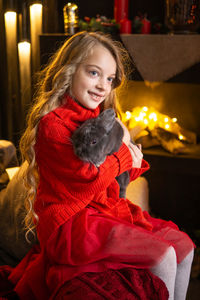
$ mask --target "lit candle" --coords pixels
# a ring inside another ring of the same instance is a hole
[[[8,138],[12,140],[13,129],[13,125],[14,121],[17,121],[18,115],[13,121],[13,105],[14,103],[18,110],[19,109],[17,101],[18,99],[18,78],[17,73],[18,75],[17,62],[17,16],[16,12],[12,11],[8,11],[4,14],[5,24],[6,47],[7,55],[7,61],[8,83],[8,100],[6,103],[6,108],[8,123],[8,131],[9,135]],[[16,129],[18,126],[18,124],[15,124]]]
[[[33,74],[40,69],[40,51],[39,40],[39,36],[42,32],[42,4],[37,3],[30,5],[30,30],[31,34],[32,56],[32,68]]]
[[[30,43],[25,41],[26,42],[22,42],[18,43],[19,64],[20,74],[20,83],[21,101],[21,105],[24,116],[25,117],[27,106],[30,103],[31,99],[31,50]]]

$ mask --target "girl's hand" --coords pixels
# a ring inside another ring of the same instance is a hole
[[[132,143],[131,142],[128,146],[132,157],[133,162],[132,163],[132,167],[135,168],[141,168],[142,161],[143,157],[143,153],[141,151],[141,145],[139,144],[140,145],[135,145]]]
[[[116,118],[116,119],[120,124],[123,129],[124,133],[124,135],[122,140],[128,147],[129,145],[131,140],[129,131],[125,125],[124,125],[120,119]]]
[[[120,119],[116,118],[116,119],[120,124],[123,129],[124,133],[123,139],[122,140],[128,147],[130,151],[132,158],[132,167],[135,168],[140,168],[142,163],[143,155],[141,151],[141,145],[134,145],[131,141],[131,139],[129,131],[125,125],[124,125]]]

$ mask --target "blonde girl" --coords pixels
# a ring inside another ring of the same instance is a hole
[[[36,229],[39,244],[34,246],[17,267],[11,271],[8,279],[20,299],[118,299],[170,299],[183,300],[186,296],[194,245],[188,236],[179,230],[174,223],[152,218],[147,212],[142,212],[141,208],[124,198],[119,198],[119,185],[114,178],[128,169],[131,182],[147,170],[149,166],[138,147],[131,144],[129,132],[121,122],[124,130],[123,143],[117,152],[107,157],[104,163],[98,167],[81,161],[74,153],[70,138],[73,132],[86,120],[97,117],[101,111],[108,107],[116,108],[115,90],[124,80],[123,56],[124,50],[115,42],[105,35],[98,33],[80,32],[67,40],[42,73],[38,94],[28,119],[28,125],[20,145],[23,158],[29,162],[26,174],[26,183],[28,189],[26,226],[28,230]]]

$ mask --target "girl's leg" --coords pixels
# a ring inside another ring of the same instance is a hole
[[[175,288],[174,299],[177,300],[185,300],[186,298],[187,291],[190,277],[191,266],[192,264],[194,254],[194,250],[193,249],[179,265],[178,263],[177,269],[177,273],[175,283]]]
[[[175,283],[177,268],[177,263],[176,254],[174,249],[171,245],[168,250],[166,252],[164,256],[164,257],[160,263],[152,268],[151,267],[151,272],[160,278],[165,284],[168,290],[169,294],[169,300],[178,299],[174,298],[174,295]]]

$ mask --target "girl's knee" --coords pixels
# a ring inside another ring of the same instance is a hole
[[[171,245],[167,250],[164,256],[162,261],[167,263],[168,265],[172,266],[176,266],[177,264],[177,258],[175,250]]]

